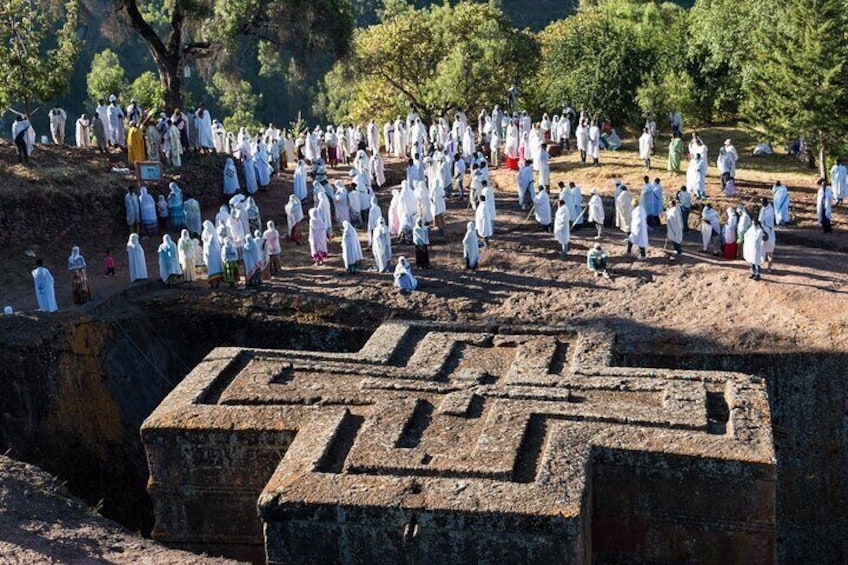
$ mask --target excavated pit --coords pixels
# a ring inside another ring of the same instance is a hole
[[[357,351],[373,329],[354,328],[199,311],[145,308],[123,303],[86,315],[61,314],[48,319],[38,316],[0,317],[0,385],[4,392],[0,397],[0,444],[9,456],[36,465],[66,481],[71,492],[131,530],[148,536],[153,524],[152,504],[146,490],[148,468],[139,433],[141,423],[194,366],[215,347],[226,346]]]
[[[358,351],[388,311],[348,318],[359,324],[356,328],[320,320],[298,321],[285,312],[258,316],[242,311],[161,305],[152,300],[140,305],[123,300],[82,316],[68,313],[56,317],[20,316],[0,318],[0,408],[2,444],[12,457],[35,464],[67,481],[70,491],[132,530],[148,535],[153,524],[152,504],[146,490],[148,467],[139,434],[140,425],[182,378],[214,347],[229,346],[344,351]],[[674,337],[651,338],[637,347],[633,338],[616,353],[617,366],[734,371],[759,375],[767,379],[777,463],[778,561],[844,562],[848,557],[844,534],[848,529],[848,519],[843,511],[848,500],[845,469],[848,437],[848,374],[848,355],[820,353],[731,353],[712,350],[712,345],[704,341],[702,351],[668,346]],[[721,394],[707,397],[710,426],[720,434],[729,416]],[[408,441],[414,442],[415,430],[410,430]]]

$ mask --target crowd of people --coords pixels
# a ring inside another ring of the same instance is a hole
[[[337,235],[345,271],[351,275],[367,268],[360,233],[373,257],[373,271],[394,273],[395,286],[407,293],[418,288],[411,262],[399,256],[392,271],[393,247],[413,245],[415,269],[429,268],[430,235],[444,236],[447,203],[454,199],[473,211],[462,239],[464,268],[474,271],[496,234],[496,191],[489,170],[504,166],[514,171],[518,209],[529,211],[541,231],[550,233],[566,257],[573,230],[592,225],[599,241],[608,222],[623,233],[628,253],[646,259],[650,232],[658,229],[665,218],[665,249],[671,244],[670,260],[680,257],[692,210],[699,205],[702,251],[734,259],[741,256],[750,266],[751,278],[760,280],[762,265],[770,269],[775,247],[775,227],[790,223],[789,189],[779,181],[773,186],[773,199],[762,199],[759,209],[750,212],[743,203],[727,208],[724,218],[711,206],[706,183],[709,149],[696,132],[685,148],[679,112],[669,116],[668,170],[672,178],[683,173],[682,160],[689,159],[684,182],[674,194],[667,197],[661,178],[646,176],[640,192],[633,191],[620,180],[615,181],[609,222],[605,202],[596,188],[590,190],[584,207],[584,192],[575,182],[551,184],[550,158],[575,148],[583,163],[600,166],[600,148],[616,149],[621,143],[613,127],[567,106],[561,114],[534,123],[526,112],[507,114],[498,107],[480,113],[474,125],[463,112],[437,118],[427,125],[413,109],[407,116],[382,124],[327,126],[301,132],[287,132],[270,125],[252,135],[245,129],[229,133],[200,106],[196,112],[161,114],[157,123],[133,101],[124,112],[112,96],[108,106],[95,112],[97,143],[126,149],[129,161],[167,159],[176,167],[182,152],[196,150],[229,154],[222,174],[223,203],[215,216],[203,221],[199,203],[173,182],[157,202],[145,187],[128,189],[125,201],[130,236],[127,245],[130,281],[148,278],[143,239],[159,237],[161,230],[180,235],[176,242],[165,232],[157,248],[159,277],[167,286],[195,280],[203,271],[210,286],[243,284],[254,289],[281,270],[281,242],[308,243],[313,264],[321,267],[330,253],[329,244]],[[254,195],[291,163],[294,177],[285,208],[285,229],[282,236],[273,220],[263,224]],[[831,173],[832,185],[820,180],[817,212],[825,233],[830,233],[831,206],[844,198],[848,171],[838,160]],[[724,194],[733,198],[739,154],[729,138],[717,152],[716,165]],[[384,211],[376,195],[386,183],[384,155],[405,162],[405,174]],[[68,260],[75,304],[90,299],[85,261],[76,247]],[[651,171],[658,143],[657,122],[649,118],[638,141],[640,160]],[[610,257],[598,240],[587,252],[587,267],[598,276],[611,276]],[[41,309],[56,308],[46,289],[53,286],[52,276],[41,264],[33,273]],[[328,168],[348,168],[350,182],[328,180]],[[89,144],[89,127],[77,121],[77,145]],[[114,274],[114,258],[106,257],[106,275]],[[52,127],[51,132],[57,144],[62,141],[61,127]]]

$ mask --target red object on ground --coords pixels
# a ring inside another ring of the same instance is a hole
[[[518,171],[519,169],[519,159],[517,158],[512,158],[507,156],[506,159],[506,164],[507,168],[511,170]]]
[[[730,244],[725,243],[723,250],[723,255],[725,259],[733,260],[737,258],[738,247],[738,243],[735,242]]]

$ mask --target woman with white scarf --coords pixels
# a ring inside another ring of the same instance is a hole
[[[167,285],[172,284],[172,276],[179,277],[182,273],[180,265],[177,247],[168,234],[162,237],[162,243],[157,250],[158,254],[158,258],[160,279]]]
[[[368,245],[371,246],[373,239],[372,233],[378,222],[378,221],[383,219],[381,210],[376,196],[372,196],[370,204],[371,204],[368,215],[367,234]],[[388,229],[390,237],[391,235],[391,229]]]
[[[321,212],[316,208],[309,209],[309,235],[310,253],[311,257],[317,266],[321,266],[328,254],[326,225],[323,220]]]
[[[212,222],[207,220],[203,225],[203,230],[201,236],[203,247],[203,260],[207,268],[207,279],[211,288],[217,288],[223,278],[223,265],[221,255],[221,242],[216,229]]]
[[[421,216],[426,224],[432,224],[434,217],[432,209],[432,203],[430,199],[430,195],[427,189],[426,184],[422,181],[417,181],[415,186],[416,208],[417,215]]]
[[[466,268],[473,271],[477,270],[479,259],[479,247],[475,223],[474,221],[468,221],[465,235],[463,239],[463,256],[465,260]]]
[[[355,229],[348,221],[343,222],[342,245],[342,256],[345,268],[347,273],[353,274],[361,270],[363,261],[363,255],[357,233]]]
[[[286,204],[285,209],[287,224],[287,239],[299,245],[301,244],[302,240],[300,233],[300,224],[304,217],[301,201],[296,194],[291,194],[289,200],[290,201]]]
[[[388,271],[388,267],[391,259],[391,242],[388,228],[381,216],[377,222],[372,235],[372,251],[378,272],[384,272]]]
[[[240,187],[236,169],[233,159],[228,157],[225,164],[223,175],[223,191],[224,195],[229,196],[236,194],[240,189]]]
[[[91,299],[91,293],[87,278],[87,267],[85,259],[80,253],[79,247],[74,246],[69,257],[67,262],[70,273],[71,271],[73,300],[75,304],[83,304]]]
[[[297,165],[293,177],[293,191],[295,196],[302,202],[307,198],[307,189],[306,176],[307,174],[305,162],[301,159]]]
[[[570,240],[571,217],[570,208],[567,202],[563,198],[559,202],[554,221],[554,234],[556,241],[561,245],[561,256],[565,257],[567,253]]]
[[[140,243],[138,234],[133,233],[129,237],[127,247],[129,274],[131,283],[137,280],[145,280],[148,276],[146,262],[143,249]]]
[[[401,256],[399,259],[394,272],[394,286],[400,289],[401,293],[411,292],[417,288],[417,281],[413,275],[411,267],[409,263],[405,257]]]
[[[259,243],[255,240],[253,235],[246,235],[243,253],[243,260],[245,267],[245,276],[246,286],[251,287],[259,287],[261,284],[262,250]]]
[[[277,230],[273,221],[268,221],[266,230],[262,235],[265,241],[265,251],[268,261],[269,276],[274,277],[280,270],[280,265],[279,258],[281,251],[280,238],[279,231]]]
[[[184,275],[184,281],[188,282],[192,282],[196,280],[194,249],[194,244],[187,229],[181,230],[181,236],[178,242],[178,251],[179,263]]]

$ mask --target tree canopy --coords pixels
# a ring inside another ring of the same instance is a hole
[[[4,0],[0,6],[0,76],[4,77],[0,85],[0,104],[4,109],[15,103],[24,103],[24,113],[29,113],[32,103],[45,102],[67,90],[75,60],[80,48],[80,42],[76,35],[78,8],[77,0],[69,0],[58,5],[30,0]]]
[[[744,112],[756,123],[762,124],[775,137],[782,140],[803,136],[809,145],[820,152],[819,163],[823,178],[828,147],[843,142],[848,121],[848,54],[845,47],[848,36],[848,15],[842,0],[787,0],[772,7],[771,16],[761,18],[752,47],[749,66],[750,77],[745,86],[746,94]]]
[[[516,30],[501,11],[492,5],[461,2],[453,6],[447,4],[418,9],[397,1],[386,6],[381,23],[356,31],[349,56],[337,62],[325,81],[325,112],[336,121],[379,119],[392,119],[412,106],[426,116],[436,116],[455,108],[473,110],[505,102],[510,84],[522,85],[530,77],[526,69],[533,68],[539,54],[533,37],[529,32]]]

